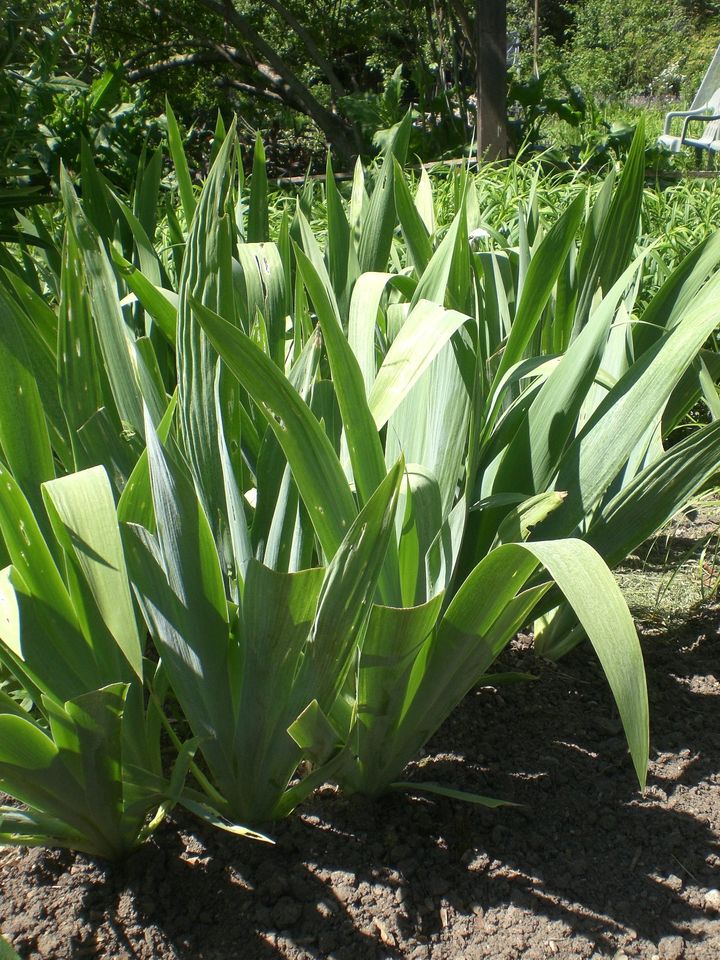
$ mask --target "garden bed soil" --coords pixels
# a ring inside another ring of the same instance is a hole
[[[340,796],[328,786],[291,818],[271,829],[276,846],[245,841],[182,818],[169,822],[124,865],[112,866],[69,852],[5,848],[0,853],[0,929],[25,960],[92,958],[119,960],[405,960],[562,960],[568,958],[671,960],[718,960],[720,943],[720,606],[705,605],[679,622],[650,619],[640,623],[651,704],[651,763],[647,789],[639,792],[613,702],[595,658],[583,646],[556,665],[535,661],[527,637],[516,640],[498,668],[535,672],[540,682],[474,690],[437,734],[412,770],[412,776],[512,800],[524,806],[493,811],[447,799],[397,793],[376,802]]]

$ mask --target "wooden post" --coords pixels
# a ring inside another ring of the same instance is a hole
[[[506,106],[507,65],[506,60],[507,51],[506,0],[475,0],[477,67],[476,85],[477,105],[477,144],[478,162],[503,158],[507,155]]]

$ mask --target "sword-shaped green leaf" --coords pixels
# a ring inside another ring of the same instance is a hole
[[[245,334],[197,302],[193,302],[193,307],[206,334],[229,369],[250,394],[276,435],[292,468],[295,479],[323,549],[328,559],[333,556],[357,512],[354,501],[337,455],[321,426],[278,368]]]

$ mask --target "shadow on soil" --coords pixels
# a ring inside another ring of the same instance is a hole
[[[603,951],[616,949],[618,932],[630,930],[650,942],[675,933],[692,940],[690,925],[702,911],[688,891],[713,885],[712,858],[720,852],[707,818],[718,818],[720,803],[715,790],[714,810],[702,809],[689,789],[720,771],[720,735],[717,722],[720,688],[713,675],[718,661],[717,611],[687,621],[680,632],[657,633],[645,640],[652,722],[651,774],[645,795],[639,794],[609,692],[589,650],[579,648],[557,666],[541,664],[541,683],[474,692],[434,739],[414,772],[419,777],[514,800],[527,806],[492,812],[457,802],[396,795],[374,804],[359,798],[344,800],[328,789],[312,800],[302,815],[276,827],[277,847],[269,848],[213,833],[179,836],[168,829],[122,869],[87,887],[83,912],[99,909],[112,923],[129,957],[137,956],[136,926],[147,944],[155,937],[162,955],[223,960],[236,955],[250,960],[281,957],[400,958],[455,923],[482,940],[485,916],[496,907],[515,907],[564,924]],[[521,645],[509,654],[503,668],[539,670],[529,650]]]
[[[680,630],[654,630],[643,638],[651,706],[651,772],[644,796],[638,790],[610,693],[590,650],[579,647],[557,665],[537,663],[527,642],[517,642],[497,668],[541,673],[540,682],[474,691],[434,738],[410,775],[515,801],[525,806],[491,811],[464,803],[397,794],[373,803],[362,798],[344,799],[328,788],[314,797],[300,814],[274,828],[277,845],[272,847],[198,828],[195,821],[167,827],[122,867],[109,868],[66,853],[36,851],[20,859],[24,876],[12,896],[26,915],[25,931],[12,936],[35,956],[137,958],[159,960],[271,960],[275,958],[353,960],[485,956],[487,937],[527,916],[536,924],[563,923],[566,937],[585,937],[596,951],[613,953],[629,931],[655,945],[663,936],[697,937],[703,888],[716,885],[720,812],[720,770],[718,609],[686,621]],[[46,953],[32,928],[29,903],[63,942]]]

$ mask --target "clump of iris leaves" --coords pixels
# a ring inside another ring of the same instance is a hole
[[[22,239],[0,252],[0,449],[0,661],[0,787],[18,802],[0,808],[0,841],[63,846],[110,858],[121,858],[146,838],[175,803],[224,828],[256,839],[325,781],[371,796],[409,787],[458,796],[451,784],[406,783],[405,766],[473,686],[487,681],[493,662],[521,627],[532,624],[538,654],[556,659],[581,642],[601,663],[618,706],[638,782],[644,785],[648,756],[648,704],[641,651],[631,616],[610,570],[713,479],[720,459],[717,388],[720,365],[712,341],[720,315],[720,236],[711,233],[669,267],[657,242],[640,238],[644,172],[642,128],[623,166],[597,186],[566,185],[558,203],[544,203],[546,183],[538,177],[510,210],[487,173],[455,172],[442,200],[449,214],[438,223],[437,184],[405,165],[410,118],[395,127],[380,162],[367,172],[359,165],[344,195],[329,170],[318,208],[310,184],[293,201],[270,198],[262,144],[258,141],[247,181],[233,130],[218,126],[210,172],[201,190],[193,185],[177,123],[167,111],[173,188],[169,194],[161,150],[143,157],[132,189],[122,196],[99,174],[87,149],[75,185],[64,175],[61,212],[39,206],[21,222]],[[674,444],[668,439],[698,403],[710,414]],[[470,802],[500,804],[484,795],[463,794]]]

